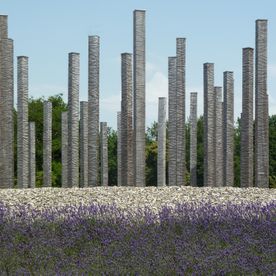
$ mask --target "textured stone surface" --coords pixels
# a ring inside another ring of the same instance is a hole
[[[242,65],[243,63],[242,84],[242,103],[241,126],[241,135],[240,158],[240,183],[241,187],[253,187],[253,88],[254,61],[254,52],[253,48],[243,48]]]
[[[80,75],[79,71],[80,61],[80,57],[79,53],[69,53],[68,76],[68,187],[79,187],[79,79]]]
[[[157,174],[157,187],[166,186],[166,119],[167,99],[164,97],[159,97],[158,112],[158,133],[157,140],[158,144]]]
[[[122,159],[121,152],[121,112],[117,112],[117,186],[121,186],[122,185],[121,176],[122,171],[121,170],[122,166],[121,159]]]
[[[3,39],[7,39],[8,37],[8,16],[6,15],[0,15],[0,37],[1,41]]]
[[[88,186],[95,186],[99,185],[99,68],[100,36],[89,36],[89,50],[88,73]]]
[[[62,132],[62,173],[62,187],[64,188],[68,187],[68,112],[66,111],[64,112],[62,112],[62,116],[61,120],[62,120],[61,124]]]
[[[52,181],[51,182],[52,170],[51,164],[52,160],[52,103],[46,100],[43,104],[43,187],[51,187]]]
[[[214,85],[214,63],[206,63],[203,65],[204,69],[204,186],[215,186],[215,142],[215,108]]]
[[[177,150],[176,145],[177,145],[176,138],[177,134],[176,123],[177,105],[176,82],[176,57],[169,57],[168,60],[168,77],[169,103],[168,126],[168,182],[169,180],[168,186],[172,186],[176,185],[176,152]]]
[[[35,133],[35,122],[29,122],[29,187],[31,188],[35,188],[36,178],[36,144],[35,140],[36,136]]]
[[[222,187],[223,185],[223,145],[222,116],[222,87],[215,87],[214,89],[215,97],[215,181],[214,186],[218,187]]]
[[[269,186],[269,144],[268,129],[269,125],[268,114],[268,106],[267,83],[267,20],[256,20],[256,44],[255,67],[255,138],[255,186],[264,188]]]
[[[192,92],[190,95],[190,185],[196,187],[197,185],[197,92]]]
[[[100,128],[101,130],[100,135],[101,157],[101,186],[108,186],[108,146],[107,127],[107,123],[105,122],[101,122],[100,124]]]
[[[134,14],[134,29],[133,36],[134,34],[133,65],[133,72],[134,106],[134,132],[133,136],[134,150],[134,182],[135,186],[141,187],[145,186],[145,11],[141,10],[135,10],[133,16]]]
[[[132,104],[132,55],[128,53],[123,53],[121,57],[121,65],[122,91],[121,114],[121,182],[122,186],[134,186],[133,175],[133,142],[132,111],[133,113]]]
[[[17,60],[17,74],[18,72],[17,89],[17,186],[20,188],[28,188],[29,184],[29,139],[28,108],[28,57],[20,56]]]
[[[186,38],[177,38],[176,41],[176,86],[177,98],[176,96],[177,103],[176,108],[177,106],[176,113],[177,111],[176,118],[176,127],[177,133],[176,140],[177,144],[176,151],[176,160],[177,164],[176,179],[176,185],[179,186],[185,185],[186,164],[185,159],[186,154],[185,153],[186,142],[185,135],[185,75],[186,53],[185,55],[186,47]]]
[[[86,101],[81,101],[80,104],[80,187],[88,187],[88,102]]]
[[[223,121],[223,152],[224,150],[223,159],[224,157],[223,166],[223,178],[225,186],[233,186],[234,182],[234,85],[233,72],[225,71],[224,74],[223,81],[224,93],[223,91],[224,96]]]

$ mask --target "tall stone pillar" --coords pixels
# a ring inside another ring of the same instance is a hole
[[[243,48],[243,55],[242,62],[243,66],[242,81],[242,103],[241,126],[241,135],[240,158],[240,183],[241,187],[253,187],[253,85],[254,63],[254,48]]]
[[[166,107],[166,98],[164,97],[159,97],[158,114],[158,150],[157,171],[157,186],[159,187],[166,186]]]
[[[133,137],[134,147],[134,186],[145,187],[145,11],[141,10],[134,10],[134,40],[133,59],[133,77],[134,99],[134,133]]]
[[[13,54],[13,40],[8,38],[8,25],[7,21],[8,17],[4,15],[0,15],[0,92],[0,139],[0,188],[12,188],[14,185],[14,131],[13,108],[14,87],[13,85],[14,77]]]
[[[84,101],[81,101],[80,104],[80,187],[88,187],[88,102]]]
[[[190,95],[190,185],[196,187],[197,185],[197,92],[192,92]]]
[[[62,121],[61,125],[62,131],[62,186],[63,188],[67,188],[68,186],[68,112],[66,111],[64,112],[62,112]]]
[[[80,60],[79,53],[69,53],[68,76],[69,80],[68,81],[68,187],[79,187],[79,80]]]
[[[108,186],[108,144],[107,127],[107,123],[105,122],[101,122],[100,125],[101,133],[100,131],[101,144],[100,142],[101,148],[101,186]]]
[[[52,169],[51,165],[52,159],[52,103],[46,100],[43,104],[43,187],[51,187],[52,183],[51,179],[52,175]]]
[[[223,127],[223,148],[224,152],[223,157],[224,157],[223,168],[223,178],[225,186],[234,186],[234,83],[233,72],[227,71],[224,74],[223,84],[224,88],[224,104]]]
[[[122,186],[121,176],[122,174],[122,161],[121,150],[121,112],[117,112],[117,186]]]
[[[31,188],[35,188],[36,178],[36,152],[35,131],[35,122],[29,122],[29,187]]]
[[[89,58],[88,65],[89,69],[88,74],[88,133],[88,186],[99,186],[99,62],[100,40],[100,36],[89,36]]]
[[[215,181],[214,186],[218,187],[222,187],[223,185],[223,134],[222,128],[223,130],[222,119],[223,119],[222,114],[222,87],[216,87],[214,88],[215,98]]]
[[[202,66],[204,66],[204,186],[215,186],[215,180],[216,182],[215,175],[215,113],[214,78],[214,63],[206,63]]]
[[[18,188],[28,188],[29,184],[29,140],[28,117],[28,57],[20,56],[17,61],[18,61],[17,67],[18,77],[17,110],[17,171],[17,182]]]
[[[176,141],[177,131],[176,124],[177,104],[176,81],[176,57],[168,57],[168,82],[169,98],[168,131],[168,174],[169,186],[176,186],[176,160],[177,150],[176,145],[177,145]]]
[[[269,127],[268,108],[267,81],[267,20],[256,20],[256,44],[255,67],[255,186],[262,188],[269,188],[269,140],[268,131]]]
[[[133,143],[132,120],[132,55],[128,53],[123,53],[121,57],[121,63],[122,91],[121,114],[121,163],[122,167],[121,168],[122,186],[134,186],[133,175]]]

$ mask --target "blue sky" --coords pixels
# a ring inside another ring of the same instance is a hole
[[[241,88],[242,52],[242,47],[255,47],[255,20],[261,18],[269,19],[268,42],[268,89],[270,104],[269,108],[270,114],[276,114],[276,18],[275,14],[276,6],[276,0],[195,0],[191,1],[183,0],[162,1],[158,0],[119,0],[115,1],[107,0],[49,0],[45,1],[29,0],[0,0],[0,13],[9,15],[9,36],[14,39],[15,47],[15,56],[24,55],[29,56],[29,95],[36,97],[53,95],[61,92],[67,102],[68,64],[68,52],[80,52],[81,66],[80,100],[87,100],[88,46],[88,35],[99,35],[101,40],[100,75],[100,120],[106,122],[116,129],[116,113],[120,107],[120,92],[121,86],[120,69],[120,53],[133,51],[132,20],[133,9],[146,9],[146,56],[147,60],[146,97],[147,108],[146,109],[147,125],[157,119],[157,109],[158,97],[168,95],[167,81],[168,57],[175,55],[175,47],[176,37],[186,37],[187,41],[186,106],[186,114],[189,115],[190,92],[198,91],[199,114],[203,113],[203,62],[215,62],[215,85],[222,86],[223,71],[229,70],[234,71],[235,83],[235,118],[240,115],[242,94]]]

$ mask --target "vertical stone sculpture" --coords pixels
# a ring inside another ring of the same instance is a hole
[[[17,61],[18,61],[17,67],[18,77],[17,110],[18,111],[17,116],[17,184],[19,188],[28,188],[29,184],[29,140],[28,117],[28,57],[20,56]]]
[[[51,170],[52,154],[52,103],[46,100],[43,104],[43,187],[51,187],[52,182],[51,181],[52,172],[51,174],[52,168]]]
[[[192,92],[190,95],[190,185],[194,187],[198,186],[197,185],[197,92]]]
[[[182,186],[185,185],[186,164],[185,157],[186,156],[185,151],[186,144],[185,140],[185,65],[186,55],[185,57],[186,39],[184,38],[177,38],[176,43],[176,78],[177,106],[176,123],[177,135],[176,139],[177,143],[176,157],[177,165],[177,177],[176,181],[178,186]]]
[[[223,168],[223,178],[225,186],[233,186],[234,182],[234,85],[233,72],[227,71],[224,74],[223,82],[224,90],[223,95],[224,93],[224,104],[223,127],[223,148],[224,152],[223,157],[224,157]]]
[[[68,84],[68,187],[79,187],[79,66],[80,62],[79,53],[69,53],[68,76],[69,77]]]
[[[0,119],[1,117],[0,124],[0,188],[12,188],[14,185],[14,134],[13,105],[14,89],[13,85],[14,77],[13,54],[13,40],[8,38],[8,22],[7,24],[8,17],[4,15],[0,15]]]
[[[157,171],[157,186],[159,187],[166,186],[166,98],[164,97],[159,97],[158,114],[158,150]]]
[[[89,77],[88,84],[88,186],[97,186],[99,183],[99,58],[100,40],[99,36],[89,36],[89,44],[88,79]]]
[[[29,122],[29,187],[31,188],[35,188],[36,178],[36,152],[35,131],[35,122]]]
[[[262,188],[269,188],[269,141],[268,130],[269,128],[268,111],[267,78],[267,20],[260,20],[256,20],[256,44],[255,67],[255,186]]]
[[[240,158],[240,181],[241,187],[253,187],[253,85],[254,63],[254,48],[243,48],[243,55],[242,62],[243,66],[242,81],[242,103],[241,126],[241,135]]]
[[[223,185],[223,133],[222,128],[223,130],[222,119],[222,87],[215,87],[214,89],[215,97],[215,181],[214,186],[218,187],[222,187]]]
[[[81,101],[80,104],[80,187],[88,187],[88,102],[84,101]]]
[[[202,66],[204,66],[204,186],[215,186],[215,138],[215,108],[214,85],[214,63],[206,63]]]
[[[101,148],[101,186],[108,186],[108,145],[107,128],[107,124],[106,122],[102,122],[100,123],[101,135],[101,144],[100,142]]]
[[[134,99],[134,132],[133,136],[134,148],[134,185],[142,187],[145,186],[145,11],[141,10],[134,10],[134,33],[133,66],[133,77]]]
[[[122,186],[121,176],[122,172],[122,165],[121,144],[121,112],[117,112],[117,186]]]
[[[128,53],[123,53],[121,57],[121,63],[122,91],[121,114],[121,166],[122,164],[121,171],[121,176],[122,186],[134,186],[133,175],[133,151],[132,114],[132,55]]]
[[[68,112],[66,111],[64,112],[62,112],[62,125],[61,123],[62,131],[62,186],[63,188],[67,188],[68,186]]]
[[[169,186],[173,186],[176,185],[176,156],[177,152],[176,145],[177,145],[176,140],[177,132],[176,123],[177,105],[176,82],[176,57],[169,57],[168,60],[168,82],[169,98],[168,131],[168,176]]]

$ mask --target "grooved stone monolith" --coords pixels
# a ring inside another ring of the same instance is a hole
[[[101,186],[108,186],[108,146],[107,127],[107,123],[105,122],[101,122],[100,125],[101,132],[100,133],[100,137],[101,155]]]
[[[36,154],[35,129],[35,122],[29,122],[29,187],[31,188],[35,188],[36,178]]]
[[[240,129],[241,133],[240,160],[240,183],[241,187],[253,187],[253,88],[254,76],[253,78],[254,70],[254,48],[243,48],[242,61],[243,66],[242,81],[242,104],[241,125]]]
[[[267,20],[256,20],[256,44],[255,67],[255,186],[262,188],[269,188],[269,140],[268,131],[269,127],[268,110],[267,80]]]
[[[88,187],[88,102],[86,101],[81,101],[80,104],[80,187]]]
[[[122,91],[121,114],[121,176],[122,186],[134,186],[133,175],[133,141],[132,118],[132,59],[132,55],[128,53],[123,53],[121,56],[121,73]]]
[[[122,186],[121,176],[122,172],[122,167],[121,145],[121,112],[117,112],[117,186]]]
[[[43,187],[51,187],[52,182],[51,180],[52,168],[51,170],[52,154],[52,103],[48,101],[44,101],[43,104]]]
[[[175,186],[176,184],[176,154],[177,150],[176,147],[177,143],[176,142],[177,131],[176,124],[177,104],[176,81],[176,57],[169,57],[168,60],[168,82],[169,98],[168,131],[168,181],[169,181],[168,185],[171,186]]]
[[[29,125],[28,120],[28,57],[20,56],[17,60],[18,64],[17,65],[18,79],[17,88],[18,86],[17,99],[17,182],[18,188],[28,188],[29,184],[29,128],[28,130]]]
[[[197,92],[192,92],[190,95],[190,185],[194,187],[198,186],[197,185]]]
[[[223,174],[224,186],[234,186],[234,83],[233,72],[227,71],[224,74],[223,83],[224,105],[223,112],[224,110],[223,119],[223,152],[224,150],[223,159],[224,157],[223,166]]]
[[[134,132],[133,136],[134,148],[134,186],[145,187],[145,11],[141,10],[135,10],[133,15],[134,23],[134,33],[133,66],[133,78],[134,100]]]
[[[79,79],[80,61],[80,57],[79,53],[69,53],[68,76],[68,187],[79,187]]]
[[[99,62],[100,40],[100,36],[89,36],[89,45],[88,78],[88,186],[99,186]]]
[[[62,186],[63,188],[67,188],[68,186],[68,113],[66,110],[64,113],[63,111],[61,115],[62,124],[61,122],[62,134]]]

